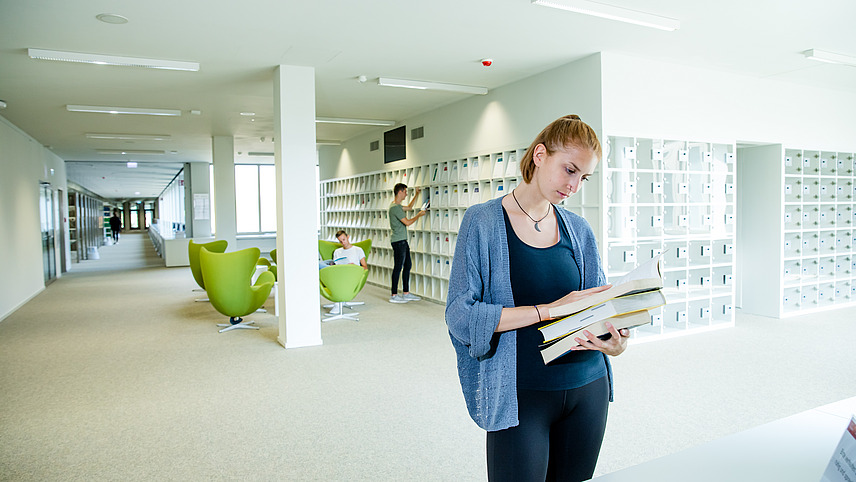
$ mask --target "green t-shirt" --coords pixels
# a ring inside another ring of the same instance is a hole
[[[393,203],[389,209],[389,222],[392,230],[392,234],[390,238],[390,242],[402,241],[407,239],[407,228],[401,221],[401,219],[406,217],[403,207],[399,204]]]

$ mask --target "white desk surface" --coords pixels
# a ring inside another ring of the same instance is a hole
[[[672,481],[715,482],[757,482],[761,481],[794,482],[812,482],[819,481],[856,408],[856,396],[813,409],[741,432],[686,450],[592,479],[596,482],[668,482]]]

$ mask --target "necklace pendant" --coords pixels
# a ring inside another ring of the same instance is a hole
[[[539,222],[536,221],[534,225],[534,229],[538,232],[542,232],[541,231],[539,227]]]

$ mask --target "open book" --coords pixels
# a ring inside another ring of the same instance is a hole
[[[549,310],[550,318],[557,318],[566,316],[576,313],[614,298],[647,291],[663,289],[662,264],[662,255],[658,255],[641,265],[620,279],[615,281],[612,287],[606,290],[576,301]]]
[[[608,321],[613,324],[616,330],[635,327],[651,323],[650,313],[646,310],[643,310],[602,320],[573,332],[542,346],[541,350],[541,354],[545,364],[546,364],[562,356],[570,351],[574,347],[580,344],[576,342],[575,338],[579,337],[584,340],[587,339],[582,334],[583,329],[587,330],[595,336],[602,337],[610,334],[604,325]]]
[[[609,318],[630,313],[645,311],[664,305],[667,301],[660,290],[656,290],[638,292],[610,299],[558,320],[539,328],[545,342],[550,342],[593,325]]]

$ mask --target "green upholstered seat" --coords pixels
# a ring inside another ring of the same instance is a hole
[[[340,243],[323,240],[318,240],[318,247],[319,251],[322,260],[329,260],[333,258],[333,254],[336,249],[342,246]]]
[[[323,240],[319,240],[319,252],[324,260],[328,260],[333,258],[333,254],[337,248],[343,247],[341,243]],[[358,246],[363,250],[368,265],[369,255],[371,251],[372,243],[371,239],[366,239],[358,242],[352,243],[354,246]],[[344,303],[344,307],[352,308],[356,306],[364,304],[364,302],[357,302],[349,301]],[[367,280],[367,276],[363,281],[363,285],[359,289],[361,290]],[[331,308],[333,305],[324,305],[325,308]]]
[[[194,278],[200,288],[205,289],[204,281],[202,275],[199,260],[199,255],[201,247],[205,247],[208,251],[216,253],[223,253],[226,251],[228,243],[226,240],[217,240],[206,243],[195,243],[191,238],[188,243],[188,254],[191,271]]]
[[[345,314],[343,311],[344,303],[353,300],[365,284],[369,272],[358,265],[348,264],[346,265],[337,265],[324,268],[319,271],[320,287],[320,291],[321,295],[333,302],[338,304],[338,314],[327,317],[322,321],[328,321],[341,318],[358,321],[356,314]]]
[[[270,251],[270,258],[271,258],[269,270],[271,272],[274,274],[275,280],[278,280],[277,267],[278,263],[277,258],[277,249],[275,248]]]
[[[274,283],[274,275],[268,271],[262,272],[252,286],[251,281],[260,253],[259,248],[250,248],[228,253],[214,253],[202,248],[200,252],[200,263],[203,277],[210,300],[215,309],[224,315],[230,317],[230,323],[217,325],[226,327],[219,332],[228,331],[237,328],[259,329],[250,325],[254,322],[242,322],[242,317],[254,312],[261,307],[269,296]]]

